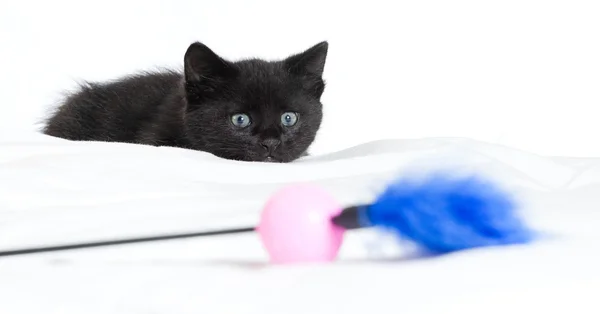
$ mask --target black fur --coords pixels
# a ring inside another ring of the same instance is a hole
[[[304,155],[314,140],[322,120],[322,106],[320,99],[325,87],[322,76],[328,48],[327,42],[320,43],[303,52],[278,61],[251,59],[234,62],[223,59],[202,43],[197,42],[190,45],[184,57],[184,68],[182,72],[168,71],[140,73],[106,83],[86,83],[75,93],[67,97],[46,122],[43,133],[71,140],[120,142],[164,146],[172,146],[205,151],[223,158],[248,161],[263,161],[290,162]],[[293,125],[289,123],[296,116],[298,121]],[[245,127],[246,117],[250,118],[250,124]]]

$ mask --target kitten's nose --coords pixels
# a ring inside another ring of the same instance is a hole
[[[281,143],[281,141],[277,139],[266,139],[261,142],[261,146],[267,151],[268,151],[270,155]]]

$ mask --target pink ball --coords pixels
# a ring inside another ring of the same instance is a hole
[[[342,209],[331,195],[316,187],[307,185],[285,187],[271,197],[263,210],[257,230],[272,262],[280,264],[287,263],[330,262],[336,258],[343,239],[344,229],[332,224],[331,218],[340,213]]]

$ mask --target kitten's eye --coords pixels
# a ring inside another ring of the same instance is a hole
[[[231,121],[233,125],[240,128],[244,128],[251,124],[250,123],[250,118],[248,115],[244,114],[235,114],[231,116]]]
[[[286,112],[281,115],[281,122],[284,126],[289,127],[290,127],[296,124],[298,119],[298,117],[296,113],[290,112]]]

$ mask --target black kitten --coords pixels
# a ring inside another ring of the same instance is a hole
[[[67,97],[64,102],[48,120],[43,130],[45,134],[72,140],[121,142],[163,146],[172,146],[205,151],[223,158],[248,161],[263,161],[286,162],[292,161],[304,155],[314,140],[322,119],[322,106],[320,99],[325,87],[322,77],[328,48],[327,42],[320,43],[303,52],[278,61],[268,61],[253,59],[234,62],[224,60],[203,44],[196,42],[189,47],[185,55],[183,73],[171,71],[136,74],[108,83],[87,83],[77,92]]]

